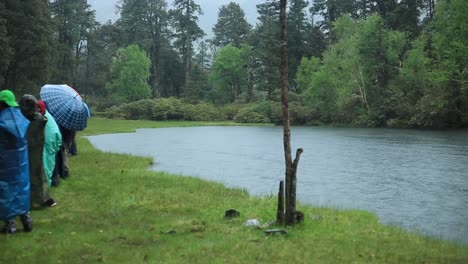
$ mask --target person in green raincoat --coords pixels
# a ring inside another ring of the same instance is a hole
[[[58,126],[54,119],[46,109],[46,106],[44,102],[39,100],[38,102],[38,110],[41,114],[47,118],[47,122],[45,128],[45,142],[44,146],[43,159],[44,169],[49,188],[52,183],[52,177],[55,166],[56,160],[56,155],[60,148],[62,144],[62,136]]]
[[[20,99],[19,103],[20,109],[24,116],[31,122],[27,132],[28,150],[29,157],[31,204],[31,209],[40,209],[46,206],[52,206],[56,205],[55,201],[49,196],[49,187],[45,175],[43,161],[43,154],[45,138],[44,132],[47,121],[48,120],[37,111],[37,100],[33,95],[26,94]]]

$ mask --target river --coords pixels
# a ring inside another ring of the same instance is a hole
[[[297,183],[297,199],[304,203],[322,206],[362,209],[376,213],[382,223],[398,226],[440,238],[468,242],[468,131],[420,131],[416,130],[298,127],[292,127],[293,159],[296,147],[304,149],[298,168]],[[223,183],[228,186],[244,188],[254,195],[276,194],[279,181],[284,178],[284,160],[282,134],[282,127],[235,127],[196,127],[182,128],[140,129],[135,133],[111,134],[88,137],[92,144],[103,151],[153,157],[155,161],[153,170],[193,176]]]

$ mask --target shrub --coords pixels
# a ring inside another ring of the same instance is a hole
[[[235,122],[242,123],[266,123],[270,122],[269,118],[264,114],[253,111],[251,108],[247,107],[239,110],[237,114],[235,115],[234,120]]]
[[[145,99],[147,100],[143,100],[136,102],[129,103],[127,104],[122,106],[123,110],[127,115],[127,119],[135,120],[140,119],[150,119],[154,101],[149,99]]]
[[[213,105],[205,103],[199,103],[201,104],[191,105],[187,105],[186,108],[186,115],[183,120],[194,121],[217,121],[224,120],[227,118],[226,117],[221,110]]]
[[[235,116],[238,112],[243,106],[242,104],[227,104],[229,105],[225,105],[222,109],[223,114],[226,118],[228,120],[233,120]]]
[[[296,125],[304,125],[313,120],[313,117],[312,112],[309,108],[302,105],[298,103],[294,102],[294,103],[289,104],[289,110],[290,120],[291,124]]]

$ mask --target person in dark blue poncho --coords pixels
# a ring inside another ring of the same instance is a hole
[[[0,230],[4,233],[16,233],[16,225],[15,218],[19,215],[25,231],[28,232],[32,230],[32,220],[29,213],[30,207],[30,187],[29,168],[27,138],[27,131],[30,123],[23,115],[18,107],[13,93],[9,90],[0,91],[0,220],[5,221],[5,226]]]

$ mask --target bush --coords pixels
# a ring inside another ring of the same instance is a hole
[[[186,115],[183,120],[194,121],[217,121],[226,120],[226,117],[223,112],[213,105],[205,103],[199,103],[201,104],[191,105],[187,105],[186,108]]]
[[[153,104],[153,108],[151,120],[186,120],[183,118],[189,114],[186,113],[187,109],[187,104],[185,104],[179,99],[170,97],[172,98],[163,98],[155,100]]]
[[[143,100],[136,102],[123,105],[121,110],[125,113],[126,113],[127,117],[126,119],[136,120],[141,119],[150,119],[153,106],[154,103],[153,100],[145,99],[147,100]]]
[[[205,103],[195,104],[184,103],[181,99],[173,98],[163,98],[159,99],[149,99],[111,107],[106,110],[106,117],[120,119],[142,119],[159,121],[168,120],[206,121],[216,121],[225,120],[226,118],[223,111],[213,105]]]
[[[245,104],[230,104],[223,107],[218,107],[212,104],[206,103],[192,104],[185,102],[181,99],[173,98],[162,98],[158,99],[149,99],[111,107],[106,110],[106,117],[110,118],[127,119],[142,119],[159,121],[168,120],[207,121],[211,121],[232,120],[239,123],[267,123],[271,122],[278,125],[282,125],[282,114],[281,103],[270,101],[263,101],[255,103]],[[317,113],[297,102],[293,102],[289,106],[291,124],[298,125],[303,125],[310,124],[317,119]]]
[[[269,123],[270,121],[268,117],[264,114],[253,111],[251,108],[247,107],[239,110],[237,114],[234,117],[234,121],[238,123]]]
[[[314,119],[313,118],[312,112],[309,108],[302,105],[298,103],[294,102],[294,103],[289,104],[289,110],[290,120],[291,124],[296,125],[305,125]]]
[[[233,120],[235,116],[238,112],[243,106],[242,104],[228,104],[230,105],[225,105],[222,109],[223,114],[226,118],[228,120]]]

